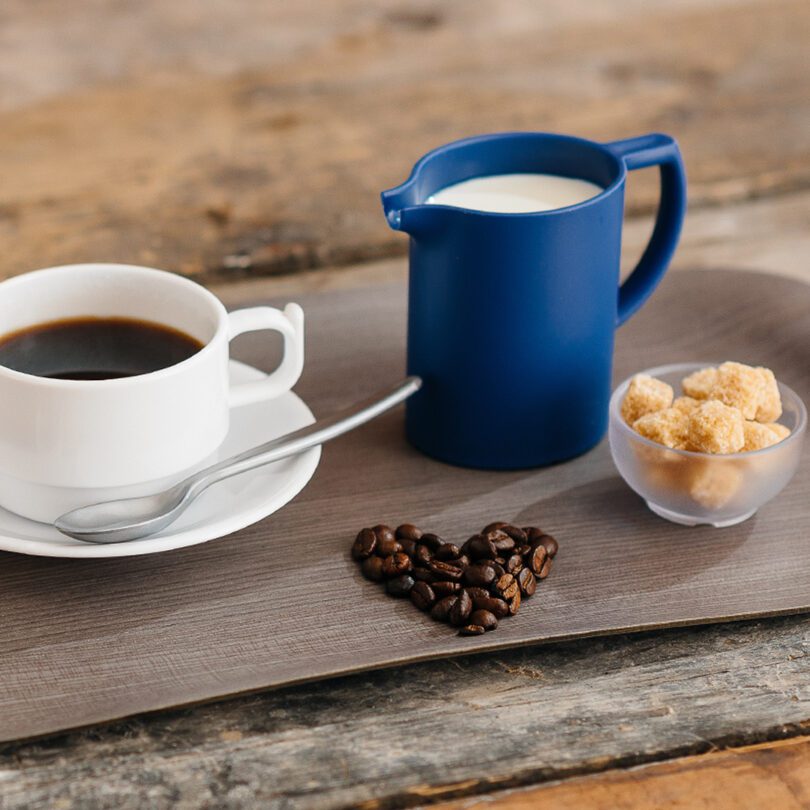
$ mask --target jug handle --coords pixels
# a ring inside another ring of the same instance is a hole
[[[628,171],[656,165],[660,168],[660,200],[654,228],[651,238],[636,267],[620,287],[618,297],[617,326],[622,324],[641,307],[659,284],[669,265],[680,235],[686,208],[686,181],[684,167],[676,140],[666,134],[652,133],[628,139],[604,144],[605,148],[624,163]]]

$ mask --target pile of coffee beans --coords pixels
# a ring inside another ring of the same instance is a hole
[[[479,635],[497,628],[499,620],[518,613],[522,600],[534,596],[538,583],[549,575],[559,545],[555,538],[536,527],[520,528],[504,522],[492,522],[459,546],[432,533],[425,533],[413,524],[403,524],[395,529],[382,524],[359,531],[351,550],[352,558],[360,564],[363,575],[373,582],[383,583],[388,594],[395,597],[408,597],[419,610],[430,613],[432,618],[458,627],[460,635]]]

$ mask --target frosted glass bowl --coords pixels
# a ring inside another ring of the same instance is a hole
[[[717,527],[731,526],[749,518],[764,504],[780,493],[793,477],[799,464],[807,423],[807,411],[800,397],[786,385],[779,383],[783,412],[779,422],[791,429],[791,435],[779,443],[761,450],[722,455],[670,449],[641,436],[625,423],[620,414],[621,403],[632,377],[618,385],[611,398],[609,420],[609,442],[614,463],[626,483],[643,498],[653,512],[670,521],[689,526],[707,524]],[[641,372],[669,383],[679,396],[681,379],[694,371],[719,364],[707,362],[661,366]]]

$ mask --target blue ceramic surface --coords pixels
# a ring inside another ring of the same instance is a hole
[[[486,468],[523,468],[550,464],[584,453],[602,438],[607,426],[615,329],[641,307],[663,277],[677,242],[685,211],[686,192],[683,166],[676,142],[665,134],[651,134],[604,145],[568,136],[538,133],[505,133],[470,138],[440,147],[419,160],[406,183],[381,194],[388,225],[410,235],[408,373],[422,376],[425,387],[407,402],[406,430],[409,440],[424,453],[457,465]],[[586,179],[605,188],[601,194],[580,204],[538,213],[502,214],[424,203],[428,197],[442,188],[474,177],[510,173],[547,173]],[[619,269],[626,171],[653,165],[660,166],[661,198],[653,236],[633,274],[619,287]]]

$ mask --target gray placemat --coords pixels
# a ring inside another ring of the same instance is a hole
[[[573,637],[802,611],[810,609],[810,466],[806,458],[789,488],[748,522],[726,530],[680,528],[655,517],[617,477],[605,443],[578,460],[542,470],[498,473],[457,469],[421,456],[404,442],[401,409],[326,447],[314,480],[288,507],[253,527],[209,544],[147,557],[92,561],[46,559],[0,553],[0,740],[26,737],[218,696],[428,658]],[[462,638],[362,579],[348,555],[349,543],[360,526],[408,520],[453,539],[462,539],[492,518],[542,526],[559,537],[561,548],[553,574],[517,616],[483,637]],[[672,273],[644,310],[618,333],[616,379],[644,367],[678,361],[725,358],[765,364],[810,402],[810,289],[799,282],[755,274],[720,271]],[[396,285],[302,297],[307,314],[307,370],[297,390],[320,416],[398,379],[404,371],[405,288]],[[239,358],[262,366],[262,337],[240,343]]]

